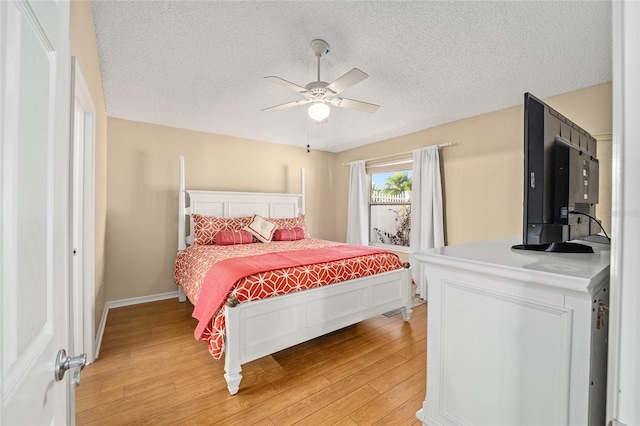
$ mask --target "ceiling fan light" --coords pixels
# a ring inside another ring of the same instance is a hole
[[[321,121],[327,119],[330,113],[330,107],[322,101],[316,101],[310,106],[308,110],[308,114],[310,118],[316,121]]]

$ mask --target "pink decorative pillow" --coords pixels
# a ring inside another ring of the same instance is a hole
[[[308,230],[305,221],[305,214],[297,217],[291,218],[269,218],[268,220],[274,223],[278,229],[292,229],[297,227],[301,228],[303,232],[304,238],[308,238],[309,236]]]
[[[248,244],[253,242],[253,235],[246,231],[242,230],[224,230],[217,233],[214,239],[216,245],[227,245],[244,244]]]
[[[273,223],[256,214],[253,216],[252,221],[243,229],[249,232],[259,240],[266,243],[271,241],[276,229],[276,225]]]
[[[300,227],[296,227],[291,229],[278,228],[275,232],[273,239],[275,241],[294,241],[304,239],[304,230]]]
[[[252,218],[251,216],[243,217],[224,217],[217,217],[195,214],[191,217],[194,223],[194,245],[211,245],[215,244],[215,237],[220,231],[227,230],[241,230],[251,222]]]

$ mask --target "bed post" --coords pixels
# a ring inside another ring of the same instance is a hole
[[[179,189],[178,212],[178,253],[186,248],[186,239],[185,216],[186,203],[185,184],[184,156],[179,156]],[[186,302],[186,296],[181,287],[178,287],[178,298],[180,302]]]
[[[185,222],[185,203],[186,199],[185,194],[184,163],[184,156],[179,156],[179,189],[178,212],[179,223],[178,224],[178,251],[182,251],[186,248],[186,244],[185,237],[186,239]]]
[[[301,199],[300,203],[301,203],[300,207],[300,211],[299,215],[305,215],[305,201],[306,203],[305,194],[305,169],[301,167]]]

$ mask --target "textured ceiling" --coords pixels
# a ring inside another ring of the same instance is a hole
[[[521,104],[526,91],[542,98],[611,81],[611,3],[595,1],[507,2],[343,1],[93,1],[93,6],[107,113],[113,117],[297,146],[336,152],[421,130],[452,121]],[[374,114],[333,107],[328,124],[316,125],[308,118],[305,105],[268,113],[260,109],[303,98],[300,94],[262,78],[274,75],[303,86],[317,78],[316,61],[309,44],[316,38],[327,40],[332,50],[321,59],[321,80],[331,82],[356,66],[370,77],[343,92],[345,97],[381,105]]]

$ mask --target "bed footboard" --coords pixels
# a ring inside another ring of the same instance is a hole
[[[241,379],[242,364],[276,352],[383,313],[400,308],[404,321],[409,321],[412,312],[411,287],[411,272],[407,263],[406,268],[304,291],[237,305],[230,301],[225,308],[226,331],[225,350],[225,377],[229,391],[232,395],[238,392]]]

